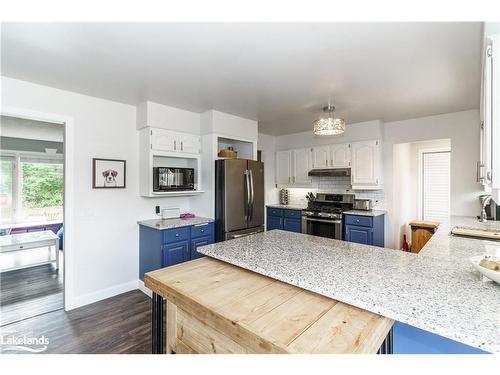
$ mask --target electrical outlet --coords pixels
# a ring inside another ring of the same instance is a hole
[[[160,214],[160,206],[157,205],[155,208],[155,210],[156,214]]]

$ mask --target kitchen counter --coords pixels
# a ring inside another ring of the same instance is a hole
[[[143,225],[151,228],[161,230],[170,229],[187,226],[202,224],[207,223],[215,221],[211,218],[199,217],[193,217],[195,218],[180,219],[182,218],[162,219],[157,219],[138,221],[138,225]]]
[[[410,325],[489,352],[500,352],[500,286],[490,281],[483,281],[482,276],[467,262],[470,256],[483,254],[488,246],[498,246],[490,241],[474,240],[447,236],[444,225],[422,251],[418,254],[307,235],[275,230],[200,248],[198,252],[281,281]]]
[[[265,206],[268,207],[285,209],[290,209],[303,210],[307,208],[307,206],[305,205],[295,205],[291,204],[287,205],[275,204],[269,204]]]
[[[384,210],[368,210],[370,211],[362,210],[350,210],[346,211],[343,211],[343,214],[357,215],[360,216],[369,216],[374,217],[382,215],[385,215],[387,212]]]
[[[264,276],[209,257],[146,273],[144,280],[145,286],[153,291],[152,340],[154,353],[163,353],[163,299],[166,298],[166,353],[208,354],[247,353],[263,354],[268,353],[320,354],[391,353],[392,320]]]

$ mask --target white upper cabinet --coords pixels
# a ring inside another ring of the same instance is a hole
[[[171,131],[157,128],[151,128],[151,149],[153,150],[167,152],[185,153],[200,154],[200,137],[196,135]]]
[[[287,184],[291,183],[291,157],[292,151],[278,151],[276,154],[276,184]]]
[[[312,148],[312,168],[315,169],[324,169],[329,168],[331,156],[330,153],[330,146],[318,146]]]
[[[331,156],[330,163],[330,167],[335,168],[346,168],[350,167],[351,157],[351,144],[336,144],[330,146],[330,152]]]
[[[311,148],[304,148],[302,149],[297,149],[292,151],[292,184],[305,185],[311,184],[312,180],[308,173],[311,169]]]
[[[311,169],[311,148],[305,148],[296,150],[278,151],[276,154],[276,184],[285,185],[307,186],[311,184],[312,180],[308,175],[308,173]]]
[[[382,161],[381,146],[380,141],[376,140],[372,141],[353,142],[351,145],[351,182],[353,190],[374,190],[382,188]]]

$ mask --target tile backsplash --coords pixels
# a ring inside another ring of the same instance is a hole
[[[314,176],[311,188],[289,188],[289,204],[306,206],[307,204],[306,194],[310,191],[314,193],[350,193],[355,194],[355,197],[359,199],[371,199],[373,202],[373,207],[377,209],[385,209],[385,198],[383,190],[351,190],[352,187],[350,181],[350,177],[328,176]]]

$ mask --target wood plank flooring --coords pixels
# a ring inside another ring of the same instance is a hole
[[[67,312],[60,310],[48,313],[4,326],[0,328],[2,336],[32,336],[39,337],[43,335],[49,339],[48,349],[43,353],[87,353],[91,354],[120,353],[151,353],[151,299],[139,290],[135,290]]]
[[[2,326],[34,316],[63,308],[63,277],[62,260],[59,272],[56,272],[54,266],[50,264],[5,272],[0,273],[0,326]]]

